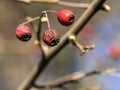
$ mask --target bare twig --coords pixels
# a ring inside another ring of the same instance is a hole
[[[54,3],[60,0],[15,0],[17,1],[25,3],[38,2],[45,2]]]
[[[59,78],[55,80],[50,81],[44,84],[39,86],[37,85],[34,86],[37,88],[47,88],[50,87],[48,88],[60,87],[61,86],[62,88],[63,85],[71,82],[72,83],[84,78],[88,76],[99,74],[102,72],[96,71],[91,71],[93,72],[86,73],[76,72],[72,74],[67,75],[63,77]]]
[[[26,21],[20,24],[20,25],[24,25],[30,23],[32,23],[37,20],[40,20],[40,24],[42,22],[42,18],[45,13],[46,18],[48,24],[49,22],[48,17],[46,14],[48,13],[52,13],[57,14],[57,12],[53,10],[45,10],[47,11],[42,11],[40,15],[40,16],[35,17],[33,18],[29,16],[25,17],[28,19]],[[49,26],[50,25],[48,25],[48,26]]]
[[[77,40],[75,35],[70,35],[68,38],[69,40],[72,44],[73,45],[77,47],[80,51],[80,53],[81,57],[83,55],[90,50],[95,48],[95,45],[88,45],[84,46],[80,44]]]
[[[34,17],[36,18],[32,18],[32,19],[25,22],[19,25],[23,25],[34,21],[40,19],[40,17]]]
[[[100,87],[86,87],[84,88],[80,88],[76,90],[101,90]]]
[[[35,3],[39,2],[42,3],[40,2],[45,3],[50,3],[59,5],[73,7],[78,8],[85,9],[89,8],[91,4],[89,3],[77,3],[64,1],[58,0],[15,0],[18,2],[30,4],[31,3]],[[110,6],[105,4],[103,6],[103,10],[107,11],[110,11]],[[105,10],[105,9],[106,9],[107,10]]]
[[[37,65],[35,66],[31,73],[27,78],[20,86],[18,89],[19,90],[29,90],[33,85],[37,85],[35,83],[35,81],[39,75],[40,75],[51,60],[54,56],[60,52],[61,49],[62,51],[63,47],[64,47],[69,43],[68,39],[69,35],[74,35],[72,34],[76,35],[80,32],[85,25],[92,17],[100,8],[101,10],[101,8],[103,4],[106,0],[93,0],[90,7],[86,10],[83,14],[73,26],[69,31],[68,29],[68,31],[61,39],[61,41],[57,46],[50,49],[49,52],[47,52],[43,53],[43,57],[41,62]]]
[[[113,73],[118,70],[120,69],[116,68],[110,68],[112,69],[108,69],[103,71],[96,70],[89,72],[85,73],[77,72],[64,76],[59,78],[55,80],[49,81],[44,84],[38,85],[40,86],[36,85],[34,86],[37,88],[48,88],[61,87],[66,84],[69,83],[73,83],[77,81],[85,78],[90,76],[97,75],[111,75],[116,77],[120,77],[120,75],[116,73]]]

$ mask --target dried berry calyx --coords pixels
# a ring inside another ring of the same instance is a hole
[[[15,33],[17,38],[22,41],[27,41],[31,39],[32,35],[32,34],[29,27],[26,25],[19,25],[16,29]]]
[[[43,41],[49,46],[54,46],[58,44],[60,40],[60,35],[56,30],[52,29],[47,29],[49,30],[45,30],[43,34]]]

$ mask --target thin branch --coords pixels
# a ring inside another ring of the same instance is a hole
[[[61,87],[66,84],[71,82],[72,83],[73,83],[79,80],[92,75],[100,74],[102,72],[98,71],[91,71],[93,72],[86,73],[76,72],[72,74],[67,75],[63,77],[61,77],[55,80],[50,81],[44,84],[39,86],[37,85],[34,86],[37,88],[49,88],[47,87],[52,88],[57,87],[61,86]]]
[[[120,75],[116,73],[113,73],[118,70],[120,69],[116,68],[110,68],[112,69],[108,69],[103,71],[96,70],[89,72],[85,73],[77,72],[64,76],[54,80],[46,82],[45,84],[42,84],[38,86],[39,85],[35,85],[36,88],[51,88],[60,87],[61,85],[61,87],[66,84],[69,83],[73,83],[80,80],[90,76],[97,75],[110,75],[118,77],[120,77]]]
[[[26,3],[28,4],[32,2],[43,2],[54,3],[58,1],[59,0],[16,0],[17,2]]]
[[[41,23],[42,25],[41,18],[43,17],[43,13],[41,13],[41,16],[40,14],[39,19],[38,28],[36,32],[36,38],[40,44],[41,38],[40,34],[41,32]],[[40,45],[40,47],[41,47],[41,46]],[[44,52],[43,51],[43,53],[44,53]]]
[[[19,25],[24,25],[37,20],[41,18],[39,17],[34,17],[36,18],[32,18],[32,19],[25,22]]]
[[[77,90],[101,90],[100,87],[86,87],[84,88],[80,88]]]
[[[91,6],[90,5],[89,3],[76,3],[63,1],[58,1],[54,4],[56,4],[64,6],[65,6],[73,7],[86,9]]]
[[[28,20],[20,24],[20,25],[24,25],[29,23],[33,23],[35,21],[40,20],[40,23],[42,23],[42,18],[45,13],[46,18],[48,22],[46,23],[49,23],[48,17],[47,13],[52,13],[57,14],[57,12],[53,10],[45,10],[47,11],[42,11],[40,15],[40,16],[35,17],[33,18],[29,16],[26,17]],[[49,26],[49,25],[48,24],[48,26]],[[39,31],[39,30],[38,29],[38,31]]]
[[[57,46],[50,49],[49,52],[45,52],[43,56],[45,58],[42,58],[42,62],[41,62],[35,66],[31,73],[27,78],[21,85],[17,90],[29,90],[34,83],[35,85],[35,81],[39,75],[40,75],[51,60],[55,55],[59,53],[59,51],[63,49],[63,47],[64,47],[69,43],[68,39],[69,35],[73,35],[73,34],[77,35],[82,29],[86,24],[99,9],[101,9],[101,8],[103,4],[106,0],[93,0],[91,5],[83,14],[73,26],[69,31],[68,29],[68,31],[61,39],[61,41]]]
[[[41,2],[46,3],[50,3],[59,5],[64,6],[72,7],[77,8],[85,9],[89,8],[91,4],[89,3],[77,3],[64,1],[58,0],[46,0],[48,1],[44,0],[17,0],[18,2],[27,3],[27,4],[36,2],[40,2],[41,4]],[[104,3],[102,10],[107,11],[105,12],[109,12],[111,9],[109,5],[105,4]]]
[[[44,52],[43,48],[41,48],[41,46],[40,41],[39,43],[39,48],[40,46],[42,54],[41,57],[41,62],[34,66],[32,70],[29,75],[24,81],[17,89],[18,90],[28,90],[33,86],[34,82],[39,75],[39,72],[43,70],[43,68],[40,68],[45,66],[44,63],[45,65],[44,58]],[[33,20],[40,19],[39,22],[38,28],[36,29],[39,29],[35,31],[38,31],[36,33],[36,37],[37,35],[36,39],[39,41],[42,40],[40,38],[40,34],[38,33],[41,33],[41,19],[43,15],[42,13],[39,17],[36,17],[36,19],[31,19]],[[28,21],[29,22],[24,22],[26,23],[30,22]]]
[[[25,89],[29,87],[30,89],[32,87],[31,84],[32,82],[31,81],[35,75],[38,71],[39,67],[39,65],[35,65],[28,77],[23,81],[25,82],[21,82],[23,83],[16,89],[19,90],[26,90],[28,89]],[[27,87],[26,86],[27,84]]]

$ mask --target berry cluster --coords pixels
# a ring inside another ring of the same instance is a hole
[[[49,19],[47,15],[47,11],[46,11],[42,13],[46,14],[45,15],[47,19],[46,18],[48,25],[48,29],[44,31],[43,36],[43,41],[49,46],[54,46],[58,44],[60,40],[60,36],[59,32],[58,32],[54,29],[51,28],[49,23]],[[61,10],[57,13],[57,18],[60,23],[61,24],[65,26],[67,26],[71,25],[74,21],[74,15],[72,11],[65,9]],[[18,39],[22,41],[26,41],[30,40],[32,35],[31,32],[30,28],[26,25],[25,24],[27,23],[19,25],[16,29],[16,35]]]

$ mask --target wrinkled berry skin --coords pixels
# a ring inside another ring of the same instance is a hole
[[[32,35],[32,34],[29,27],[25,25],[19,25],[16,29],[15,33],[17,38],[22,41],[27,41],[31,39]]]
[[[57,31],[52,29],[47,29],[49,30],[45,30],[43,34],[43,41],[49,46],[54,46],[58,44],[60,40],[60,35]]]
[[[58,21],[63,25],[67,26],[71,25],[74,21],[75,17],[74,18],[74,13],[71,11],[66,9],[62,9],[64,10],[59,11],[57,15]]]

